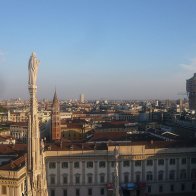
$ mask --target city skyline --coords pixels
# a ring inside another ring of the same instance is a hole
[[[38,99],[47,98],[51,100],[56,86],[59,99],[78,98],[82,92],[87,99],[99,99],[103,98],[110,99],[172,99],[183,98],[179,93],[185,93],[186,79],[190,78],[196,71],[196,37],[195,39],[196,27],[193,25],[196,20],[196,15],[195,10],[196,2],[192,1],[169,1],[133,2],[125,1],[121,3],[117,1],[97,1],[67,2],[59,1],[58,4],[44,1],[38,3],[31,4],[25,1],[15,2],[6,1],[1,3],[0,14],[1,27],[0,48],[0,99],[16,98],[20,97],[25,99],[29,98],[26,86],[28,58],[34,50],[40,60],[38,83],[39,88]]]

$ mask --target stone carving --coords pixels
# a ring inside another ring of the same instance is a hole
[[[35,53],[33,52],[29,60],[28,70],[29,72],[29,80],[28,84],[31,85],[36,85],[37,76],[38,66],[40,62],[37,58]]]
[[[114,195],[116,196],[120,196],[119,191],[119,162],[118,164],[119,158],[119,154],[120,156],[119,151],[119,147],[115,146],[114,150],[115,162],[115,179],[114,177],[115,185],[115,191]]]
[[[37,106],[38,108],[37,101],[37,92],[36,87],[37,89],[36,82],[37,78],[38,66],[40,62],[37,58],[35,54],[36,53],[32,53],[28,63],[28,73],[29,78],[28,85],[30,97],[30,108],[28,135],[28,185],[27,190],[28,188],[27,195],[30,196],[48,196],[47,188],[46,175],[44,160],[44,153],[40,154],[40,150],[44,150],[44,145],[42,141],[42,149],[40,149],[40,137],[39,124]]]

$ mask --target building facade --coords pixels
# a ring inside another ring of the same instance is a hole
[[[191,110],[195,110],[196,112],[196,74],[195,72],[194,76],[186,81],[186,89],[188,94],[189,102],[189,109]]]
[[[27,156],[26,152],[27,146],[24,144],[0,144],[0,195],[3,196],[24,196],[26,192],[26,184],[27,170],[25,165]]]
[[[9,112],[1,113],[0,114],[0,122],[27,122],[28,120],[28,116],[26,111],[11,111],[13,112],[7,111]]]
[[[158,143],[150,144],[131,144],[119,146],[119,175],[120,191],[126,195],[140,196],[147,195],[167,195],[171,194],[176,195],[192,195],[196,194],[196,147],[168,147],[169,142],[163,142],[162,144]],[[64,146],[58,148],[54,148],[50,146],[46,152],[46,163],[48,184],[49,196],[78,196],[82,195],[91,196],[112,195],[115,188],[114,183],[115,168],[114,145],[87,147],[81,146],[81,149],[73,149],[79,147],[73,146],[68,150],[63,150]]]
[[[22,142],[26,143],[27,141],[28,124],[29,123],[23,122],[19,122],[21,123],[12,123],[10,126],[10,132],[11,136],[21,142]]]
[[[9,164],[7,164],[3,166],[2,167],[0,163],[0,195],[3,196],[24,196],[26,191],[26,167],[24,167],[25,159],[25,158],[23,155],[22,157],[20,157],[14,161],[13,161]],[[8,160],[10,158],[9,156]]]

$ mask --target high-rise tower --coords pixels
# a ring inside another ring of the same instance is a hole
[[[195,72],[194,76],[186,81],[186,88],[189,100],[189,109],[191,110],[195,110],[196,112],[196,74]]]
[[[85,102],[85,99],[84,94],[80,94],[80,102],[83,103]]]
[[[60,111],[60,104],[58,99],[57,96],[56,90],[55,89],[55,93],[54,95],[52,108],[51,121],[51,126],[52,134],[51,132],[52,140],[60,140],[61,138],[61,126]]]
[[[28,133],[28,148],[27,169],[28,174],[27,185],[27,195],[30,196],[46,196],[48,195],[47,190],[46,175],[45,168],[45,164],[43,150],[43,141],[42,144],[42,149],[40,149],[40,135],[38,118],[37,107],[38,109],[37,98],[37,86],[36,84],[39,61],[36,56],[33,52],[30,58],[28,67],[29,73],[29,78],[28,87],[30,95],[30,112],[29,116]]]

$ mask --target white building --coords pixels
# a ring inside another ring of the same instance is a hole
[[[25,142],[27,141],[27,135],[28,127],[28,123],[24,122],[19,122],[21,123],[12,123],[12,125],[10,125],[10,133],[12,137],[18,140]]]
[[[196,193],[196,146],[188,146],[184,147],[176,146],[170,142],[156,142],[152,144],[141,142],[140,144],[134,143],[126,145],[120,145],[119,150],[120,155],[119,164],[120,185],[124,194],[136,195],[141,196],[146,194],[151,195],[160,195],[177,194],[188,195],[192,193]],[[71,145],[68,150],[68,145],[50,145],[45,153],[46,159],[47,177],[49,193],[50,196],[55,196],[59,195],[66,196],[78,196],[82,195],[91,196],[111,195],[113,191],[110,185],[114,186],[114,167],[115,163],[114,154],[114,145],[105,146],[103,145],[83,145],[83,148],[77,144],[78,145]]]
[[[84,103],[85,99],[84,94],[80,94],[80,102],[83,103]]]

